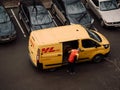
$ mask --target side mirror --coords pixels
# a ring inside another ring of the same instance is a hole
[[[96,6],[96,9],[98,9],[100,8]]]

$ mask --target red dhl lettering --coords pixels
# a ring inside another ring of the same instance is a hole
[[[45,48],[42,48],[42,53],[45,53],[58,51],[59,50],[55,50],[54,47],[49,47]]]

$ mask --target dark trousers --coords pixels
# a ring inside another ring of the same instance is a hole
[[[75,65],[76,63],[75,62],[77,61],[77,57],[75,55],[74,60],[74,62],[69,62],[68,68],[69,72],[73,73],[74,71],[75,73]]]
[[[74,62],[72,63],[69,62],[68,68],[69,72],[73,73],[74,72],[76,71],[74,70],[75,68],[75,63]]]

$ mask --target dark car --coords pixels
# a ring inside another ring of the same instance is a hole
[[[19,16],[20,20],[22,20],[28,31],[29,32],[34,31],[32,30],[37,30],[47,28],[53,27],[57,26],[57,25],[49,12],[43,5],[40,1],[41,0],[35,0],[37,1],[33,0],[21,0],[19,3]]]
[[[7,11],[1,2],[0,3],[0,43],[11,41],[16,39],[16,32],[15,27],[8,13],[7,12]]]
[[[91,27],[94,21],[94,20],[90,15],[86,9],[83,3],[79,0],[52,0],[53,4],[51,5],[51,9],[54,15],[56,15],[59,19],[64,25],[67,24],[80,24],[86,27]]]

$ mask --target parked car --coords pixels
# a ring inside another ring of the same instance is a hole
[[[57,26],[57,25],[51,15],[48,11],[43,5],[40,1],[41,0],[21,0],[19,3],[19,16],[20,20],[22,20],[28,31],[28,32],[32,32],[30,31],[41,29],[53,27]]]
[[[90,8],[96,15],[99,19],[100,21],[101,26],[105,27],[112,26],[116,27],[120,27],[120,9],[116,0],[86,0],[87,4],[86,2],[86,6]]]
[[[15,40],[17,35],[16,34],[15,26],[14,25],[7,11],[1,2],[0,3],[0,43],[2,43],[10,41]]]
[[[120,6],[120,0],[116,0],[119,6]]]
[[[52,3],[51,9],[54,15],[56,15],[58,18],[63,24],[63,25],[70,24],[80,24],[86,27],[91,27],[93,24],[94,20],[90,15],[86,9],[83,3],[79,0],[52,0],[53,4]]]

